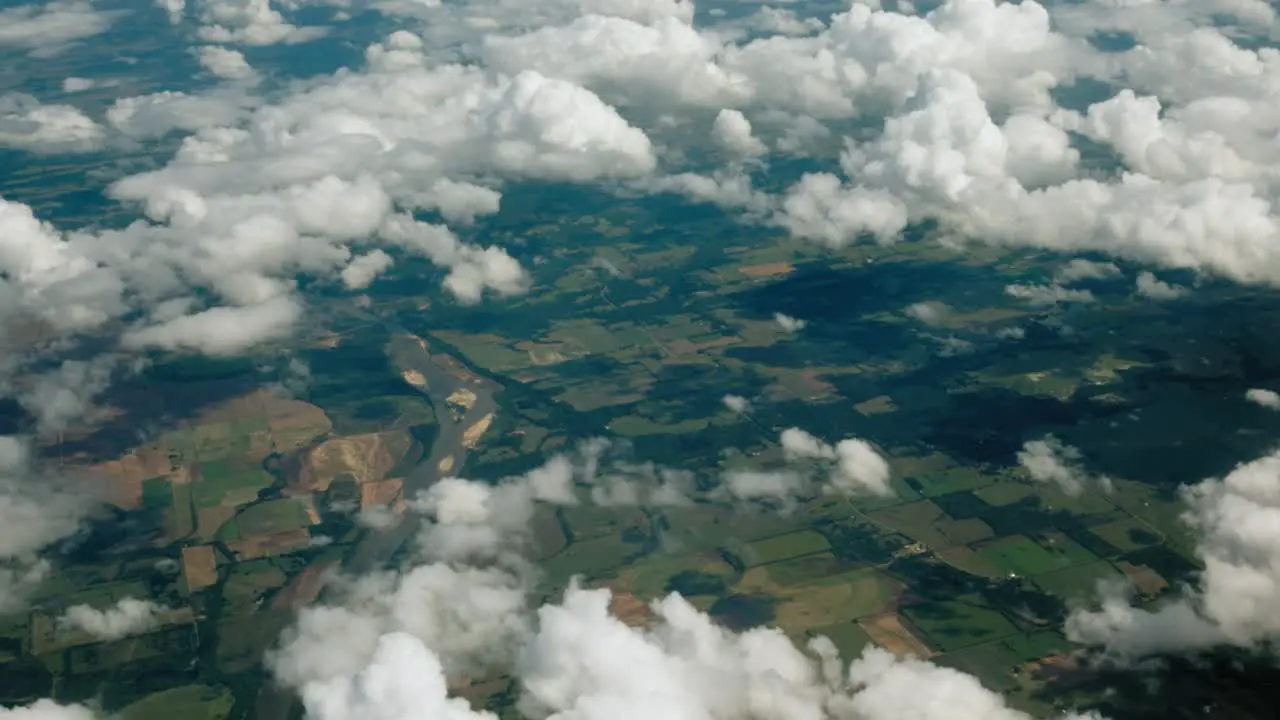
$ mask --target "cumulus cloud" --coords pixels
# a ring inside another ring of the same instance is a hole
[[[345,286],[351,290],[366,289],[375,279],[392,266],[394,261],[388,254],[378,249],[374,249],[366,254],[353,258],[341,272],[340,276]]]
[[[1055,284],[1065,285],[1084,280],[1102,280],[1118,278],[1122,276],[1122,271],[1116,264],[1109,262],[1098,262],[1080,258],[1075,258],[1064,265],[1054,274]]]
[[[624,460],[625,449],[602,439],[581,442],[572,453],[556,455],[531,472],[492,484],[455,478],[442,479],[408,503],[408,510],[426,516],[417,540],[415,565],[401,572],[381,572],[337,581],[338,602],[305,608],[279,648],[269,656],[269,664],[282,683],[304,690],[356,672],[381,651],[380,638],[389,633],[407,633],[428,645],[452,679],[506,665],[532,626],[526,603],[537,571],[523,557],[533,543],[531,523],[538,504],[573,505],[586,501],[601,506],[672,505],[687,502],[689,474]]]
[[[732,394],[727,394],[721,399],[726,408],[735,413],[740,414],[750,411],[750,401],[744,397]]]
[[[434,528],[421,544],[419,564],[397,573],[384,572],[341,582],[344,603],[307,607],[269,662],[278,680],[300,692],[308,716],[320,720],[388,719],[421,714],[464,720],[492,720],[495,716],[449,693],[458,683],[504,674],[517,682],[519,717],[741,717],[774,718],[853,716],[873,719],[1029,720],[970,675],[872,648],[846,666],[830,642],[822,637],[799,649],[781,630],[764,628],[738,633],[725,629],[675,594],[652,603],[653,620],[642,627],[627,626],[611,613],[612,592],[571,585],[560,600],[530,608],[526,567],[514,555],[528,536],[534,503],[577,503],[576,487],[596,488],[607,464],[603,441],[591,441],[529,474],[489,484],[450,478],[430,488],[415,504],[415,510],[430,514]],[[793,433],[787,447],[804,457],[837,460],[840,453],[809,435]],[[861,466],[858,452],[847,452],[855,464]]]
[[[1280,393],[1268,389],[1254,388],[1248,390],[1245,395],[1247,400],[1260,406],[1272,410],[1280,410]]]
[[[515,671],[520,690],[518,710],[524,718],[709,717],[750,717],[773,720],[801,717],[849,716],[879,720],[1024,720],[1030,716],[1013,709],[970,675],[919,660],[898,658],[879,648],[870,648],[846,667],[829,641],[821,637],[800,650],[778,629],[758,629],[739,634],[722,629],[676,594],[654,603],[655,621],[646,629],[629,627],[610,614],[610,592],[571,587],[560,602],[543,606],[538,612],[537,630],[521,649]],[[327,720],[395,718],[420,711],[457,720],[489,720],[495,716],[448,697],[446,679],[435,653],[415,638],[401,633],[382,636],[372,660],[358,671],[308,686],[302,694],[309,716]]]
[[[26,51],[37,57],[48,57],[61,52],[68,44],[95,36],[106,31],[123,13],[96,9],[91,2],[80,0],[56,0],[43,4],[24,4],[0,10],[0,48],[12,48]]]
[[[1180,597],[1153,610],[1135,608],[1118,592],[1106,593],[1101,609],[1077,611],[1070,619],[1066,629],[1078,641],[1101,645],[1118,654],[1137,655],[1198,649],[1220,644],[1253,647],[1280,639],[1280,621],[1273,611],[1280,592],[1280,542],[1274,529],[1280,524],[1280,454],[1273,454],[1239,465],[1222,479],[1211,478],[1181,490],[1187,509],[1182,518],[1201,535],[1196,551],[1204,567],[1193,586],[1186,588]]]
[[[712,135],[719,146],[727,152],[736,157],[752,157],[764,154],[767,150],[766,146],[754,136],[751,125],[741,111],[730,109],[724,109],[719,112],[713,124]]]
[[[13,612],[21,608],[29,592],[33,591],[50,570],[49,564],[40,558],[40,551],[76,534],[95,507],[94,499],[63,477],[52,475],[36,465],[30,453],[28,440],[21,438],[0,435],[0,523],[6,529],[0,535],[0,612]]]
[[[256,78],[256,73],[240,51],[215,45],[199,47],[197,58],[201,66],[215,77],[226,80],[250,80]]]
[[[1067,288],[1057,284],[1044,285],[1028,284],[1012,284],[1005,287],[1006,294],[1012,297],[1024,300],[1029,304],[1036,307],[1042,307],[1056,305],[1062,303],[1090,303],[1096,299],[1090,290]]]
[[[8,147],[44,154],[89,152],[101,148],[105,137],[102,128],[93,120],[79,110],[69,105],[44,105],[32,96],[17,94],[0,95],[0,147]]]
[[[802,330],[808,324],[805,320],[797,318],[779,312],[774,314],[774,319],[776,323],[784,332],[793,333]]]
[[[721,480],[727,493],[737,500],[769,500],[782,503],[784,508],[799,497],[811,496],[820,491],[848,495],[868,494],[887,497],[894,493],[890,485],[890,469],[886,460],[866,441],[855,438],[846,438],[833,446],[799,428],[788,428],[781,433],[779,440],[785,459],[789,461],[818,461],[818,474],[791,467],[778,470],[734,470],[725,473]]]
[[[1109,492],[1111,488],[1111,481],[1105,477],[1092,477],[1082,466],[1083,454],[1076,448],[1065,444],[1052,435],[1040,439],[1026,442],[1017,454],[1018,463],[1034,481],[1057,484],[1069,496],[1079,496],[1092,483]]]
[[[41,699],[29,705],[16,707],[0,708],[0,719],[9,720],[96,720],[97,716],[91,709],[80,705],[63,705],[47,699]]]
[[[101,641],[113,641],[132,635],[140,634],[157,627],[160,621],[160,615],[167,609],[151,601],[132,598],[122,598],[114,606],[104,609],[99,609],[86,605],[77,605],[67,608],[57,622],[64,627],[80,631],[88,634]]]
[[[1184,296],[1189,292],[1186,288],[1159,280],[1154,274],[1148,271],[1142,271],[1137,278],[1135,285],[1135,292],[1140,296],[1158,301],[1173,300]]]
[[[904,310],[905,314],[926,324],[936,324],[946,319],[952,311],[950,307],[939,301],[924,301],[911,304]]]

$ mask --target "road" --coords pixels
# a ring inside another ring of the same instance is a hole
[[[437,417],[439,431],[428,454],[404,479],[403,496],[408,500],[443,477],[463,467],[467,458],[466,431],[488,415],[498,412],[494,396],[501,388],[497,383],[472,373],[457,360],[445,355],[432,355],[420,340],[403,328],[388,324],[393,337],[388,346],[389,360],[404,374],[417,373],[425,382],[419,389],[430,401]],[[420,518],[405,513],[390,527],[367,531],[343,561],[343,572],[354,575],[365,574],[382,566],[413,538],[421,526]],[[253,713],[257,720],[288,720],[293,716],[296,698],[293,693],[268,681],[258,696]],[[456,421],[449,408],[448,398],[461,389],[474,394],[474,403]]]

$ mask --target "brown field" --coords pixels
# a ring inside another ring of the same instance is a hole
[[[249,537],[235,542],[227,543],[228,547],[234,552],[238,560],[243,561],[287,553],[310,545],[310,533],[305,529],[297,529],[284,532]]]
[[[197,532],[201,539],[208,541],[213,539],[218,529],[236,515],[236,507],[219,505],[199,509],[197,515]]]
[[[403,478],[394,478],[386,480],[364,483],[360,486],[361,496],[361,508],[380,507],[390,506],[400,500],[403,487]]]
[[[775,375],[775,381],[766,387],[765,391],[771,398],[779,400],[790,399],[815,400],[831,397],[838,393],[835,386],[821,377],[822,369],[807,369],[799,371],[788,369],[760,368],[763,372]]]
[[[338,566],[338,562],[331,561],[310,566],[304,569],[278,592],[271,602],[272,609],[296,609],[309,604],[315,600],[323,588],[328,576],[328,572]]]
[[[787,262],[771,262],[752,265],[739,266],[737,271],[749,277],[758,278],[789,274],[794,271],[794,264]]]
[[[91,472],[103,474],[107,481],[107,489],[104,499],[123,509],[134,509],[140,506],[142,501],[142,484],[144,480],[155,477],[172,475],[173,469],[167,451],[154,446],[147,446],[136,449],[119,459],[98,464],[90,467]]]
[[[351,474],[359,484],[381,480],[396,464],[399,459],[389,443],[407,444],[407,436],[402,432],[392,432],[332,438],[304,451],[294,459],[295,468],[289,474],[291,487],[306,491],[326,491],[334,478],[342,473]]]
[[[887,395],[881,395],[857,404],[855,408],[859,413],[865,416],[872,416],[881,414],[894,412],[897,408],[891,397]]]
[[[654,617],[651,609],[647,603],[628,592],[617,587],[615,583],[605,581],[587,585],[591,587],[608,589],[611,593],[610,612],[619,620],[630,627],[642,627],[648,624]]]
[[[1168,582],[1152,568],[1142,565],[1135,565],[1124,561],[1120,561],[1115,564],[1124,574],[1129,581],[1145,596],[1156,596],[1168,587]]]
[[[859,620],[858,623],[876,644],[901,657],[912,656],[926,659],[937,654],[911,633],[905,626],[895,611]]]
[[[216,558],[213,547],[209,545],[202,545],[182,548],[182,567],[188,590],[192,592],[214,585],[217,581],[217,567]]]

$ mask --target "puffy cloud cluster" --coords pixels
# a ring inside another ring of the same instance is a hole
[[[1280,410],[1280,394],[1272,390],[1260,388],[1253,388],[1246,391],[1245,398],[1250,402],[1271,410]]]
[[[779,441],[785,459],[791,463],[818,461],[819,472],[806,471],[793,467],[776,470],[730,470],[722,478],[724,490],[731,498],[744,501],[765,500],[781,503],[784,508],[790,506],[796,499],[826,492],[848,495],[868,494],[882,496],[892,496],[889,465],[870,443],[857,438],[846,438],[832,446],[800,428],[788,428],[781,433]]]
[[[1068,496],[1080,496],[1088,486],[1095,485],[1105,491],[1110,492],[1112,488],[1112,481],[1104,476],[1093,477],[1082,466],[1083,455],[1077,448],[1065,444],[1057,438],[1051,435],[1038,440],[1026,442],[1017,454],[1018,463],[1034,481],[1057,484]]]
[[[102,145],[104,138],[103,130],[96,122],[76,108],[68,105],[43,105],[33,96],[18,94],[0,95],[0,147],[9,147],[43,154],[88,152],[97,149]]]
[[[29,705],[9,708],[0,707],[0,719],[7,720],[96,720],[96,714],[88,708],[80,705],[63,705],[47,699],[41,699]]]
[[[39,557],[40,551],[77,533],[95,506],[94,500],[64,478],[49,475],[34,465],[27,442],[19,438],[0,435],[0,523],[5,529],[0,535],[0,613],[12,612],[21,608],[28,596],[47,575],[51,565]]]
[[[654,603],[655,621],[644,630],[627,626],[609,613],[610,592],[570,587],[561,602],[543,606],[537,612],[537,629],[521,649],[514,673],[520,688],[518,707],[522,717],[597,720],[621,717],[748,717],[772,720],[855,718],[875,720],[1026,720],[1029,716],[1012,708],[970,675],[919,660],[899,658],[873,647],[845,668],[832,644],[823,637],[812,642],[806,651],[796,648],[780,630],[760,629],[737,634],[720,627],[676,594]],[[308,685],[302,692],[308,716],[317,720],[391,719],[420,714],[457,720],[492,720],[494,713],[472,709],[465,700],[449,697],[442,663],[433,650],[409,634],[393,633],[382,636],[368,663],[356,672]]]
[[[1066,628],[1075,640],[1104,646],[1117,654],[1134,655],[1194,650],[1220,644],[1254,647],[1280,639],[1280,620],[1274,612],[1280,593],[1280,454],[1274,454],[1240,465],[1221,479],[1210,478],[1196,485],[1184,487],[1182,495],[1188,507],[1183,519],[1201,534],[1197,552],[1204,568],[1193,586],[1186,588],[1181,596],[1152,611],[1132,607],[1122,592],[1114,588],[1105,594],[1101,608],[1074,613]]]
[[[104,609],[99,609],[86,605],[76,605],[68,608],[59,619],[59,624],[67,628],[84,632],[99,640],[110,641],[145,632],[159,625],[160,615],[167,609],[154,602],[132,598],[122,598],[114,606]]]
[[[440,480],[409,503],[409,510],[426,516],[416,544],[416,565],[401,572],[388,571],[338,580],[339,602],[305,608],[280,648],[269,657],[269,664],[282,683],[305,691],[356,671],[384,650],[383,635],[401,633],[423,641],[453,680],[507,664],[532,627],[526,601],[538,572],[524,559],[533,542],[531,524],[538,504],[572,506],[584,501],[601,506],[656,506],[687,503],[689,474],[620,459],[621,449],[601,439],[582,442],[573,453],[557,455],[529,473],[491,484],[452,477]]]
[[[797,332],[803,329],[807,326],[807,321],[778,312],[774,316],[775,323],[785,332],[792,333]]]
[[[270,658],[278,679],[299,690],[308,717],[317,720],[379,720],[421,715],[459,720],[491,720],[497,716],[449,693],[458,683],[504,673],[516,680],[519,692],[516,710],[523,718],[748,717],[777,720],[855,718],[870,720],[1029,720],[970,675],[872,648],[846,667],[829,641],[820,637],[801,650],[780,630],[763,628],[737,633],[725,629],[676,594],[653,603],[654,619],[644,627],[629,627],[611,613],[612,592],[571,586],[560,600],[531,610],[521,563],[509,554],[526,540],[535,502],[578,503],[573,487],[602,477],[600,442],[593,442],[526,475],[490,485],[450,478],[432,487],[414,505],[433,518],[420,549],[427,560],[403,571],[349,580],[342,605],[305,608],[284,646]],[[815,440],[796,437],[790,445],[806,455],[834,453]]]
[[[0,9],[0,49],[12,48],[25,51],[36,57],[49,57],[62,51],[70,44],[105,32],[122,13],[118,11],[100,10],[85,0],[54,0],[43,4],[22,4]]]

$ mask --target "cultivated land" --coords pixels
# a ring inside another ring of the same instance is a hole
[[[131,527],[128,538],[106,535],[97,550],[69,556],[37,595],[37,613],[0,622],[5,699],[102,697],[105,708],[135,719],[175,713],[240,718],[277,713],[262,697],[261,657],[296,609],[320,596],[327,568],[369,569],[387,561],[412,533],[412,522],[368,532],[354,522],[356,510],[400,509],[407,498],[443,474],[490,480],[527,471],[579,440],[603,435],[628,441],[632,459],[669,464],[696,473],[702,504],[650,511],[581,507],[541,512],[534,522],[545,597],[554,597],[573,576],[613,589],[615,612],[634,624],[645,622],[647,601],[676,590],[732,628],[776,624],[796,640],[826,634],[848,657],[870,643],[967,670],[1031,710],[1045,710],[1046,673],[1074,651],[1060,631],[1069,603],[1087,599],[1095,582],[1124,578],[1155,599],[1194,570],[1194,537],[1181,521],[1176,486],[1218,472],[1262,441],[1242,432],[1207,459],[1195,436],[1252,411],[1233,400],[1248,384],[1229,347],[1189,349],[1173,340],[1239,299],[1230,288],[1207,288],[1172,313],[1132,300],[1128,285],[1094,287],[1099,307],[1028,308],[1003,294],[1005,284],[1047,279],[1059,259],[978,249],[961,258],[930,241],[835,251],[702,219],[679,218],[659,203],[612,202],[592,216],[548,200],[535,222],[487,228],[495,241],[546,259],[528,296],[469,308],[424,292],[418,266],[371,288],[369,308],[353,310],[347,298],[319,298],[305,340],[238,369],[162,362],[155,371],[202,401],[164,418],[163,431],[139,446],[71,448],[66,460],[95,469],[118,514],[103,527]],[[724,469],[780,466],[779,431],[795,425],[831,441],[859,435],[885,449],[894,473],[892,498],[804,497],[791,509],[733,507],[711,495]],[[43,640],[51,612],[81,596],[102,605],[122,596],[149,597],[185,613],[139,639],[65,647]],[[1073,497],[1016,469],[1015,451],[1048,432],[1084,449],[1089,470],[1111,477],[1114,490]],[[255,367],[305,361],[310,377],[292,396],[264,388],[284,381]],[[926,300],[949,305],[945,320],[925,325],[904,310]],[[477,680],[467,694],[479,703],[506,686]],[[806,320],[805,329],[787,333],[772,319],[776,311]],[[747,414],[731,412],[721,401],[728,392],[751,400]],[[1259,427],[1277,420],[1256,412],[1245,419]],[[1202,452],[1165,451],[1184,439]],[[1014,327],[1025,333],[1017,342],[999,334]]]

